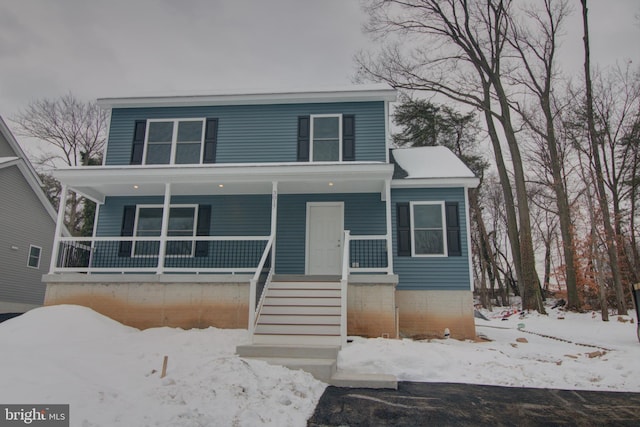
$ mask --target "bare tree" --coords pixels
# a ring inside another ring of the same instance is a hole
[[[401,39],[395,43],[391,40],[376,59],[363,54],[358,58],[361,74],[366,77],[388,82],[395,87],[411,90],[421,90],[444,95],[455,101],[464,103],[482,111],[493,148],[505,202],[510,247],[519,284],[524,308],[544,312],[536,270],[523,163],[512,118],[508,92],[503,76],[509,63],[504,54],[509,31],[511,0],[486,0],[471,2],[464,0],[373,0],[367,9],[371,19],[367,31],[389,39],[396,36]],[[502,150],[500,134],[504,135],[510,155],[515,187],[515,201],[508,170]]]
[[[45,99],[33,101],[13,119],[17,126],[17,134],[23,136],[36,139],[45,143],[47,148],[44,155],[36,161],[45,176],[44,182],[49,184],[52,188],[45,188],[46,193],[52,196],[55,206],[59,195],[58,185],[52,177],[46,174],[46,170],[60,165],[73,166],[86,166],[100,162],[106,139],[107,112],[101,109],[94,103],[78,101],[71,93],[56,99]],[[67,225],[73,234],[81,234],[85,220],[83,213],[86,201],[72,192],[68,200],[66,220]]]
[[[602,216],[605,231],[607,251],[616,295],[616,303],[618,314],[627,314],[627,307],[624,296],[619,266],[618,252],[615,231],[610,217],[607,194],[605,189],[603,169],[599,149],[602,139],[596,130],[590,63],[590,56],[587,0],[580,0],[582,7],[583,29],[584,33],[583,37],[585,58],[584,65],[586,100],[586,111],[590,143],[592,150],[593,166],[596,177],[596,194]]]
[[[555,67],[556,51],[558,44],[558,35],[569,12],[567,1],[557,1],[545,0],[523,11],[527,21],[514,22],[510,25],[511,35],[507,40],[519,57],[522,67],[511,75],[516,84],[525,87],[530,94],[534,95],[538,105],[535,110],[531,110],[517,103],[515,107],[530,129],[545,142],[552,179],[551,186],[554,192],[562,239],[563,254],[565,262],[565,277],[568,301],[567,308],[580,311],[581,303],[577,293],[576,270],[571,215],[568,196],[562,171],[562,159],[557,139],[556,124],[557,111],[554,111],[553,92],[556,72]],[[542,112],[542,120],[538,120],[538,111]],[[533,30],[528,27],[527,23],[533,23]]]

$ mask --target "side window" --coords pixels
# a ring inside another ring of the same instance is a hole
[[[396,232],[397,256],[416,257],[427,257],[462,256],[459,206],[458,202],[428,201],[415,201],[413,202],[402,202],[396,204]]]
[[[30,245],[29,254],[27,263],[28,267],[38,269],[40,265],[41,254],[42,250],[39,246]]]
[[[440,202],[414,202],[410,204],[412,209],[411,216],[412,244],[412,252],[413,256],[443,256],[446,254],[445,221],[444,203]]]

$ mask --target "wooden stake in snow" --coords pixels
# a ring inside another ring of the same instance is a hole
[[[163,363],[162,370],[160,378],[164,378],[166,375],[167,366],[168,362],[168,356],[165,355],[164,358]]]

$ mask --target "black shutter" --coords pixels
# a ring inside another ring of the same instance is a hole
[[[206,120],[204,149],[203,163],[215,163],[216,161],[217,140],[218,124],[218,118],[210,118]]]
[[[310,132],[310,116],[299,116],[298,119],[298,128],[297,151],[297,161],[301,162],[304,161],[309,161]]]
[[[130,163],[132,165],[138,165],[142,164],[144,148],[145,137],[146,127],[146,120],[137,120],[135,122],[131,156]]]
[[[448,256],[462,256],[459,216],[459,204],[456,202],[446,202],[445,205],[446,218],[447,238]]]
[[[196,236],[208,236],[210,231],[211,209],[211,205],[199,205],[198,210],[198,215],[196,231]],[[195,254],[196,257],[204,257],[208,256],[209,250],[209,241],[196,241]]]
[[[397,256],[411,256],[411,236],[410,213],[410,203],[397,203],[397,214],[396,218],[397,230]]]
[[[129,237],[133,236],[134,227],[136,210],[136,205],[128,205],[124,207],[123,218],[121,232],[121,236],[125,237]],[[132,250],[132,241],[121,241],[119,245],[119,249],[118,254],[119,257],[130,257]]]
[[[342,140],[343,148],[342,161],[355,161],[355,115],[343,115]]]

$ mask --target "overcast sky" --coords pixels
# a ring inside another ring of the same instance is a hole
[[[360,30],[366,18],[358,0],[33,0],[0,0],[0,115],[9,119],[33,99],[57,97],[69,92],[84,100],[93,100],[99,97],[161,94],[175,91],[211,92],[217,89],[296,88],[343,85],[351,84],[355,68],[353,57],[358,50],[374,45]],[[628,59],[640,64],[640,0],[590,0],[590,22],[594,62],[607,65]],[[563,57],[575,73],[581,73],[582,52],[579,0],[574,0],[575,12],[564,42]]]

